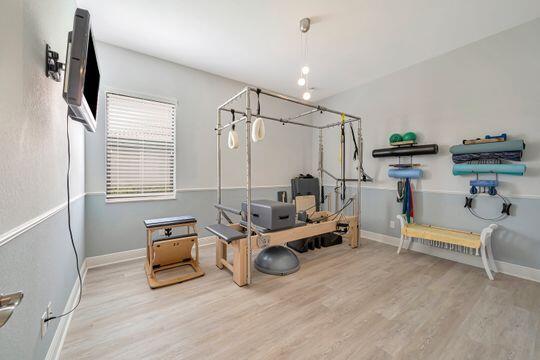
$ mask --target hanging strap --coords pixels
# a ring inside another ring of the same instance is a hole
[[[234,124],[235,118],[235,110],[233,109],[230,110],[232,117],[232,123],[233,121],[232,127],[233,132],[235,129],[235,122]]]
[[[256,90],[257,98],[257,114],[259,117],[261,109],[260,102],[260,97],[261,89],[257,88]]]
[[[349,123],[352,136],[352,138],[354,145],[355,151],[354,149],[353,159],[356,160],[358,155],[358,151],[359,151],[353,127],[351,123]]]

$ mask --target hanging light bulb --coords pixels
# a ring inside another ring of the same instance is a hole
[[[306,79],[304,77],[300,77],[297,82],[298,85],[300,86],[304,86],[306,83]]]
[[[305,75],[309,74],[310,69],[309,66],[305,65],[306,66],[303,66],[301,70],[303,75]]]
[[[311,96],[311,93],[309,91],[305,91],[303,94],[303,99],[307,101],[310,100]]]

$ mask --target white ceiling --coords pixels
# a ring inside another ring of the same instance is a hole
[[[314,19],[309,35],[310,85],[314,87],[313,99],[321,99],[520,24],[540,16],[540,0],[284,0],[77,0],[79,6],[88,9],[91,14],[95,37],[99,40],[243,82],[297,96],[302,94],[296,83],[301,65],[299,20],[305,16]]]

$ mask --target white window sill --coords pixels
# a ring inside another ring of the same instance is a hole
[[[176,198],[176,192],[175,190],[174,194],[165,196],[142,196],[136,197],[116,198],[106,199],[105,202],[110,204],[117,203],[135,202],[150,201],[171,200],[175,200]]]

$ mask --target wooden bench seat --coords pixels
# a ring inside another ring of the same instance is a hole
[[[409,241],[408,248],[409,248],[414,238],[419,238],[473,249],[477,250],[475,254],[480,255],[486,272],[490,280],[494,279],[491,271],[497,272],[497,271],[491,247],[491,238],[493,231],[497,228],[497,224],[492,224],[482,230],[480,234],[476,233],[438,227],[413,223],[408,223],[403,215],[396,216],[400,220],[401,226],[401,234],[399,246],[397,252],[399,254],[407,237]]]
[[[402,232],[405,236],[415,238],[420,238],[428,240],[438,241],[450,244],[462,246],[474,249],[479,249],[481,245],[480,234],[475,233],[436,227],[429,225],[423,225],[412,223],[406,224]]]

